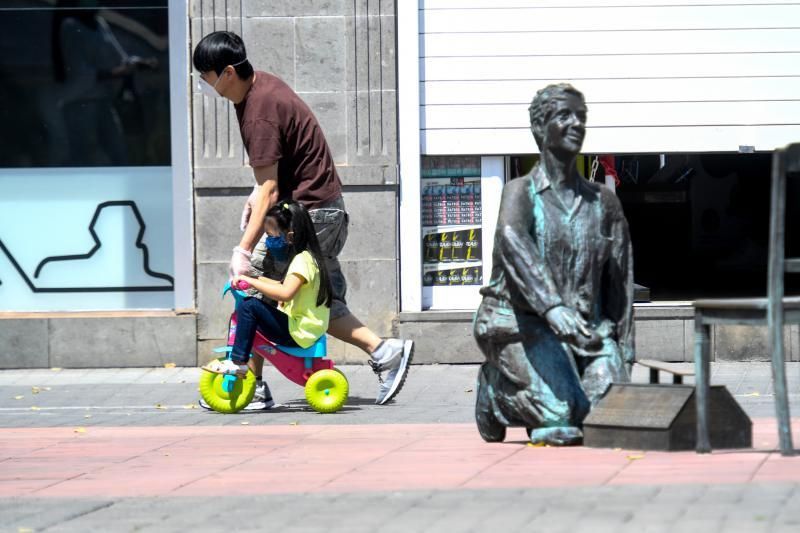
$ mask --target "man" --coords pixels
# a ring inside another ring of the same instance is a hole
[[[262,71],[254,71],[248,60],[243,40],[233,32],[217,31],[204,37],[193,51],[193,65],[200,75],[200,88],[206,95],[225,98],[234,104],[243,141],[257,183],[243,214],[243,237],[233,251],[230,268],[231,276],[248,273],[255,262],[269,276],[281,278],[284,265],[265,253],[261,242],[264,215],[279,199],[290,198],[307,207],[315,226],[331,277],[334,293],[328,334],[364,350],[370,356],[369,363],[380,379],[376,403],[385,404],[399,392],[404,383],[413,354],[413,341],[397,339],[382,340],[349,311],[345,303],[346,285],[338,258],[347,236],[348,217],[342,197],[342,186],[329,147],[317,120],[303,100],[279,78]],[[259,387],[266,406],[270,403],[269,391]],[[257,377],[264,361],[254,357]]]
[[[632,309],[633,291],[631,247],[627,223],[617,197],[606,187],[587,181],[577,173],[576,162],[584,138],[587,109],[582,94],[568,84],[550,85],[536,94],[529,109],[531,129],[542,156],[530,174],[507,183],[502,195],[493,253],[493,269],[490,283],[480,291],[484,297],[476,315],[473,333],[486,358],[479,374],[476,410],[476,420],[481,437],[488,441],[503,441],[507,426],[526,426],[533,444],[574,445],[582,441],[582,422],[592,406],[601,398],[612,381],[628,381],[628,366],[633,360],[633,332]]]

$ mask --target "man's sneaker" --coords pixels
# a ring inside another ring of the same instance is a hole
[[[375,404],[384,405],[397,395],[403,386],[409,369],[409,365],[413,357],[414,344],[412,340],[388,339],[373,353],[379,355],[380,359],[368,361],[370,365],[378,376],[379,384],[378,393]],[[385,379],[380,375],[383,371],[387,372]]]
[[[270,399],[265,401],[260,401],[252,400],[248,405],[243,408],[244,411],[250,411],[267,410],[273,408],[275,404],[274,399]]]
[[[257,381],[254,396],[250,403],[243,409],[247,411],[264,410],[272,408],[275,404],[268,387],[264,381]]]
[[[375,369],[376,365],[381,370],[387,370],[394,367],[403,354],[405,340],[391,338],[383,341],[375,351],[369,355],[372,361],[371,366]]]

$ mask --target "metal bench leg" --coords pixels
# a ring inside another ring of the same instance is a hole
[[[649,383],[652,384],[658,384],[659,382],[659,371],[658,369],[650,368],[649,371]]]
[[[785,370],[783,334],[782,321],[777,324],[770,324],[770,330],[772,354],[772,371],[775,399],[775,403],[778,426],[780,448],[782,456],[790,456],[794,454],[791,429],[791,424],[788,395]]]
[[[696,380],[695,388],[697,419],[697,436],[696,449],[697,453],[711,453],[708,423],[708,399],[710,387],[710,325],[702,323],[702,316],[698,313],[695,318],[695,351],[694,355]]]
[[[783,306],[784,286],[786,185],[786,162],[783,150],[776,150],[773,154],[771,196],[769,260],[768,271],[768,300],[767,319],[772,360],[772,371],[781,454],[785,456],[794,455],[785,370],[783,335],[784,331],[784,310]]]

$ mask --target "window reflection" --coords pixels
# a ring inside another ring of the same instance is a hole
[[[168,17],[166,0],[123,1],[69,0],[17,0],[0,6],[0,31],[4,38],[0,44],[0,128],[4,142],[0,144],[0,167],[103,166],[170,165],[168,47],[167,36]]]

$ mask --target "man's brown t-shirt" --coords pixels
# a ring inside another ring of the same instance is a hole
[[[285,83],[275,76],[258,70],[252,85],[242,101],[235,107],[242,137],[252,167],[268,166],[278,163],[279,198],[291,198],[312,210],[341,196],[341,182],[335,167],[331,153],[317,119],[304,101]]]

